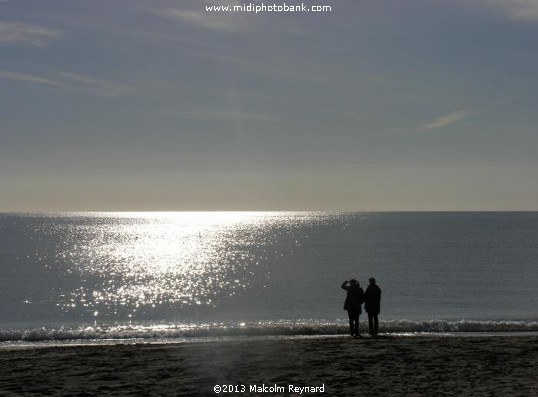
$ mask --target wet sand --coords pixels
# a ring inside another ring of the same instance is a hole
[[[175,344],[145,345],[77,346],[0,350],[0,396],[61,395],[68,396],[177,396],[216,395],[214,385],[234,385],[235,393],[225,393],[222,387],[220,395],[300,395],[298,389],[291,393],[289,387],[323,387],[323,393],[309,393],[309,389],[302,389],[303,395],[354,396],[538,396],[538,336],[492,337],[393,337],[354,339],[347,337],[323,337],[300,339],[273,338]],[[251,391],[252,384],[257,391]]]

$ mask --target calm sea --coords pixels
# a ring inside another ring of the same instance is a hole
[[[173,213],[76,213],[54,214],[0,214],[0,342],[43,341],[130,339],[159,340],[229,335],[280,335],[337,334],[347,332],[347,314],[342,310],[345,293],[340,287],[343,281],[355,277],[365,288],[369,277],[375,277],[382,290],[381,332],[459,332],[538,331],[538,212],[390,213],[274,212],[177,212]]]

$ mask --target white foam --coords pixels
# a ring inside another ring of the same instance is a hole
[[[117,325],[109,325],[78,327],[49,327],[0,330],[0,342],[4,345],[20,344],[24,342],[35,343],[47,342],[52,343],[70,342],[113,341],[140,340],[146,342],[186,339],[232,337],[273,336],[303,336],[326,335],[345,335],[348,331],[348,327],[345,321],[340,322],[320,321],[309,320],[299,321],[282,320],[277,321],[238,323],[169,324]],[[538,333],[538,321],[485,321],[463,320],[456,321],[438,320],[410,321],[412,320],[403,320],[380,321],[380,331],[384,334],[419,334],[440,335],[449,333],[453,334],[494,333]],[[365,321],[361,325],[363,331],[367,330],[367,325]]]

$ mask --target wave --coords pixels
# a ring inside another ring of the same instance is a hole
[[[340,322],[306,320],[304,321],[270,321],[243,323],[168,324],[118,325],[107,325],[75,327],[49,327],[14,329],[0,329],[0,343],[33,342],[97,341],[131,340],[158,341],[214,337],[273,336],[345,335],[348,331],[348,327],[344,321]],[[484,321],[462,320],[458,321],[436,320],[413,321],[409,320],[380,321],[380,333],[385,334],[418,334],[423,333],[430,334],[453,333],[499,333],[538,332],[538,321],[502,321],[498,320]],[[365,332],[367,325],[365,321],[360,325]]]

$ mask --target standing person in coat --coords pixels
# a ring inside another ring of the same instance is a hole
[[[359,317],[362,312],[361,305],[364,301],[364,291],[360,286],[359,282],[354,279],[349,281],[344,281],[341,287],[348,292],[347,294],[344,306],[344,310],[347,310],[349,318],[350,334],[354,337],[360,337],[359,328]]]
[[[366,290],[365,295],[365,310],[368,314],[369,328],[369,332],[371,336],[376,336],[378,332],[378,316],[380,312],[381,290],[376,284],[375,278],[369,278],[369,285]]]

